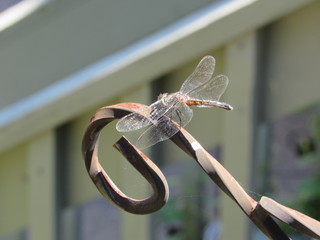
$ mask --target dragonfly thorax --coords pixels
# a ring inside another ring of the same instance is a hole
[[[158,98],[158,100],[161,100],[162,104],[166,106],[170,106],[170,105],[178,103],[185,103],[189,98],[186,94],[179,92],[175,92],[177,93],[167,94],[169,93],[160,94]]]

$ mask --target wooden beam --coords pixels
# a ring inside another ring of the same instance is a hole
[[[225,112],[223,150],[223,165],[236,179],[246,190],[250,185],[251,176],[253,137],[253,115],[254,85],[257,68],[257,37],[255,31],[239,39],[232,42],[226,47],[226,56],[225,60],[226,66],[226,75],[231,79],[227,91],[227,102],[231,104],[235,109],[231,112]],[[229,199],[226,195],[223,195],[221,203],[223,204],[221,207],[223,231],[222,233],[223,239],[249,239],[248,232],[248,222],[247,218],[234,202]]]
[[[29,196],[29,222],[28,226],[30,231],[30,239],[37,240],[44,240],[42,239],[52,240],[56,240],[56,196],[55,175],[56,171],[55,166],[55,135],[54,131],[47,131],[47,132],[33,138],[28,146],[28,167],[29,185],[30,187],[28,192]]]

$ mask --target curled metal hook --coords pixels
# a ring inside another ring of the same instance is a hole
[[[134,199],[127,196],[114,184],[108,175],[100,164],[98,156],[98,142],[100,131],[108,124],[115,119],[119,119],[133,111],[138,111],[144,107],[144,105],[125,103],[102,108],[98,110],[91,120],[83,139],[82,146],[82,153],[85,160],[86,168],[92,180],[102,195],[108,199],[118,207],[128,212],[136,214],[146,214],[154,212],[160,209],[167,201],[169,193],[167,181],[159,168],[145,155],[131,144],[129,142],[126,138],[122,137],[114,146],[117,150],[121,152],[124,156],[143,176],[147,180],[151,186],[153,191],[152,195],[145,199],[139,200]]]
[[[91,120],[83,139],[82,151],[88,173],[102,195],[109,199],[117,206],[129,212],[137,214],[147,214],[159,210],[166,202],[168,198],[168,186],[165,178],[162,173],[155,164],[123,137],[114,145],[144,177],[151,184],[154,193],[148,198],[141,200],[132,199],[121,192],[111,180],[103,169],[99,162],[97,151],[99,134],[103,127],[115,119],[118,119],[132,112],[142,113],[142,109],[146,107],[145,105],[132,103],[124,103],[101,108],[97,111]],[[269,198],[263,197],[257,202],[248,195],[240,185],[226,169],[212,156],[184,129],[180,128],[178,133],[169,139],[175,143],[175,144],[193,158],[213,181],[232,199],[261,231],[270,239],[290,239],[281,229],[272,217],[276,218],[299,231],[320,240],[320,223],[314,219],[294,210],[284,206]]]

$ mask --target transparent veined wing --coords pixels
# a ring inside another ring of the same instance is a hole
[[[163,104],[163,101],[159,100],[142,110],[141,113],[133,113],[129,114],[122,118],[117,122],[116,127],[117,131],[122,132],[128,132],[137,130],[148,126],[153,123],[150,121],[156,121],[169,111],[170,111],[170,107],[168,107]]]
[[[189,92],[188,96],[193,99],[219,101],[220,98],[225,91],[227,87],[229,81],[227,77],[223,75],[218,75],[213,78],[202,85],[193,90],[194,91]]]
[[[194,71],[185,81],[182,85],[180,89],[180,92],[187,94],[200,86],[201,86],[211,79],[212,76],[215,68],[215,59],[211,56],[207,56],[203,58],[202,59]]]
[[[144,149],[154,145],[159,142],[163,141],[171,137],[169,137],[164,134],[163,133],[159,128],[154,125],[149,125],[151,126],[147,127],[146,131],[142,133],[142,134],[138,139],[136,145],[139,149]]]
[[[146,127],[151,124],[151,121],[147,120],[149,119],[145,117],[147,115],[144,115],[136,113],[131,113],[122,118],[117,122],[116,127],[117,131],[122,132],[128,132],[133,131]]]
[[[193,112],[191,108],[184,104],[183,104],[176,108],[174,107],[169,110],[166,115],[161,116],[160,118],[146,129],[137,140],[137,146],[140,150],[151,146],[159,142],[170,138],[174,135],[180,130],[180,126],[183,127],[189,123],[193,116]],[[178,125],[174,124],[175,121]]]

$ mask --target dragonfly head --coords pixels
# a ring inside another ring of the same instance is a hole
[[[168,96],[168,93],[162,93],[164,94],[160,94],[158,97],[158,100],[162,100],[163,104],[164,103],[164,99]]]

